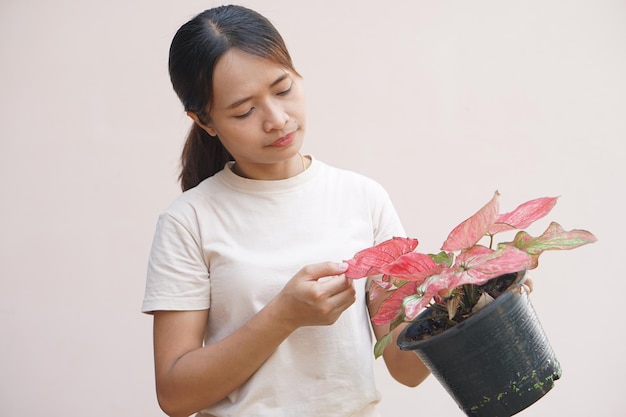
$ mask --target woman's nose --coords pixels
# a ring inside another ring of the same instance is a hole
[[[264,131],[269,132],[273,130],[281,130],[285,125],[289,119],[289,116],[285,110],[280,104],[276,103],[269,103],[266,110],[265,119],[263,123],[263,127]]]

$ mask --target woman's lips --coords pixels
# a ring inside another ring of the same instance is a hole
[[[268,146],[277,147],[284,147],[289,145],[294,141],[295,137],[295,131],[279,138],[275,141]]]

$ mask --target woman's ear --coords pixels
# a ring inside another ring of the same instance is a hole
[[[211,124],[205,124],[201,121],[196,113],[189,111],[186,112],[186,113],[188,117],[189,117],[199,126],[204,130],[211,136],[217,136],[217,133]]]

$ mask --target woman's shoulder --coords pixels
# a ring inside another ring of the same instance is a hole
[[[328,178],[331,184],[336,184],[345,187],[354,188],[386,193],[386,192],[382,184],[373,178],[365,174],[349,169],[341,168],[321,162],[319,162],[322,166],[321,170]]]
[[[196,186],[190,189],[185,191],[178,196],[164,209],[162,214],[177,218],[183,218],[191,216],[195,217],[198,213],[198,211],[203,210],[210,206],[210,202],[218,197],[221,192],[220,182],[217,177],[219,173],[204,180]]]

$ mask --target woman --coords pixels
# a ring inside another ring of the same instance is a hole
[[[370,320],[377,306],[367,306],[364,280],[351,281],[342,274],[348,266],[340,260],[350,258],[361,249],[405,233],[386,192],[375,182],[357,174],[334,168],[300,152],[306,127],[305,101],[301,78],[295,69],[281,36],[266,18],[251,10],[236,6],[224,6],[204,11],[179,29],[171,43],[169,67],[173,87],[194,123],[183,150],[181,181],[184,193],[160,216],[151,252],[143,311],[154,315],[154,345],[157,394],[162,409],[171,416],[187,416],[198,411],[203,416],[375,416],[379,396],[373,381],[373,359]],[[400,352],[394,344],[384,352],[385,363],[395,379],[409,386],[418,385],[429,373],[413,352]],[[380,338],[388,329],[373,327],[375,335]]]

